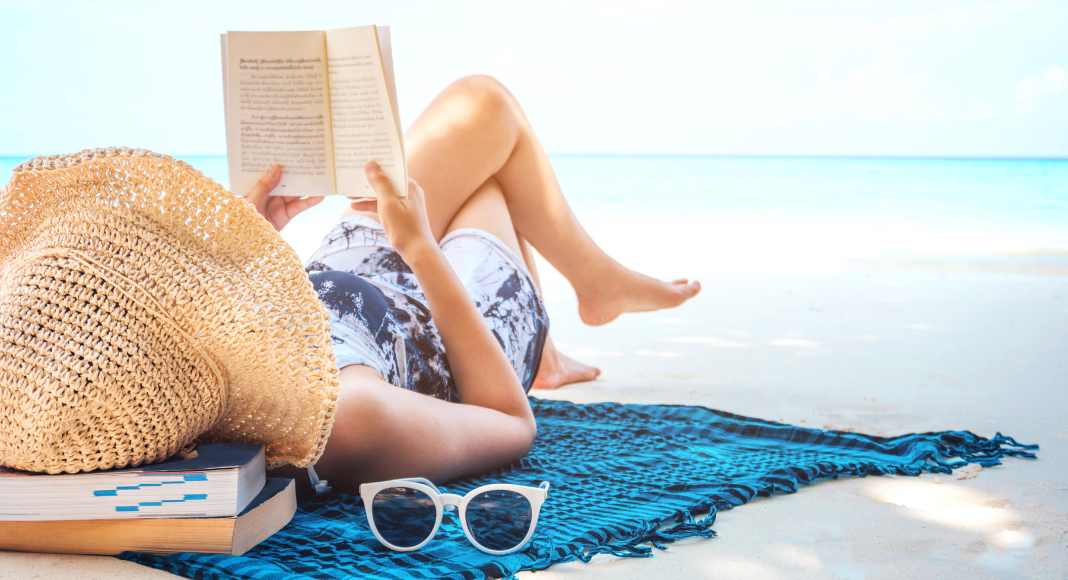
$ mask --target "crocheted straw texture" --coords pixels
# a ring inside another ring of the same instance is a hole
[[[0,194],[0,464],[18,469],[60,474],[162,461],[196,440],[264,443],[268,465],[312,465],[323,452],[335,412],[339,386],[326,313],[294,252],[252,206],[182,162],[143,150],[110,148],[31,160],[18,167]]]

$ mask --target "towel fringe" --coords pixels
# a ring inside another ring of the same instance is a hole
[[[837,478],[843,475],[863,477],[871,475],[902,475],[917,476],[924,472],[948,474],[954,470],[973,463],[985,468],[1000,465],[1002,457],[1017,457],[1035,459],[1040,446],[1018,443],[1014,438],[997,433],[993,438],[985,439],[967,431],[907,435],[889,440],[895,447],[925,445],[933,448],[920,453],[918,463],[910,466],[861,462],[850,464],[820,463],[809,469],[799,468],[782,469],[763,477],[764,485],[738,485],[731,488],[739,493],[736,499],[696,506],[693,510],[682,510],[662,519],[642,520],[632,532],[620,535],[603,531],[601,535],[614,541],[592,545],[579,542],[558,546],[548,537],[536,539],[531,545],[529,555],[535,558],[517,571],[540,571],[555,565],[575,561],[589,563],[594,556],[608,554],[623,558],[646,558],[655,555],[653,549],[666,550],[669,544],[681,539],[717,536],[712,529],[718,510],[725,510],[747,502],[757,496],[766,497],[776,493],[794,493],[801,486],[823,478]],[[701,520],[695,519],[693,513],[709,513]],[[512,572],[505,580],[516,578]]]
[[[708,510],[708,515],[698,521],[690,511],[682,510],[662,519],[642,520],[634,531],[620,536],[613,535],[616,541],[593,546],[574,544],[557,547],[550,537],[542,540],[548,545],[532,544],[535,560],[523,566],[523,570],[541,571],[557,564],[574,561],[590,562],[593,557],[602,554],[609,554],[623,558],[645,558],[654,555],[652,548],[667,550],[667,545],[681,539],[701,537],[705,538],[717,536],[711,527],[715,522],[717,510],[712,506],[707,506],[703,509],[699,508],[695,509],[698,514]],[[513,573],[508,579],[515,578]]]

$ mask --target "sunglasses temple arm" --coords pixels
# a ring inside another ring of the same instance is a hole
[[[312,466],[308,466],[307,469],[310,481],[317,496],[331,492],[331,486],[329,486],[327,480],[320,480]]]

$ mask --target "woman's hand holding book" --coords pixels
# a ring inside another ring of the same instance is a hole
[[[415,180],[408,178],[408,195],[405,199],[396,194],[388,177],[374,161],[369,161],[365,167],[367,179],[376,193],[377,199],[357,199],[350,206],[357,211],[376,211],[391,245],[410,266],[428,257],[440,254],[440,249],[430,227],[425,207],[423,191]]]
[[[276,231],[280,231],[294,218],[299,214],[323,201],[324,197],[320,196],[312,197],[288,196],[270,196],[271,191],[275,189],[280,181],[282,174],[280,166],[275,165],[254,185],[252,189],[244,198],[256,208],[257,212],[275,227]]]

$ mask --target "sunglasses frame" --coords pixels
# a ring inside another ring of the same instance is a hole
[[[369,526],[378,541],[391,550],[404,552],[418,550],[431,541],[440,529],[445,506],[456,506],[463,531],[468,540],[480,551],[493,555],[502,555],[515,552],[525,547],[532,537],[536,528],[541,506],[547,497],[550,486],[549,482],[543,481],[538,487],[534,487],[505,484],[493,484],[479,487],[462,496],[443,493],[431,482],[423,478],[412,478],[370,483],[361,485],[359,491],[364,504]],[[493,550],[481,545],[473,536],[468,527],[466,519],[466,509],[470,501],[480,494],[489,491],[512,491],[526,498],[530,504],[532,511],[532,519],[526,535],[516,547],[506,550]],[[405,548],[393,545],[384,539],[377,529],[373,515],[373,507],[374,499],[378,492],[392,487],[400,487],[420,491],[431,498],[436,508],[436,517],[434,527],[426,539],[417,545]]]

